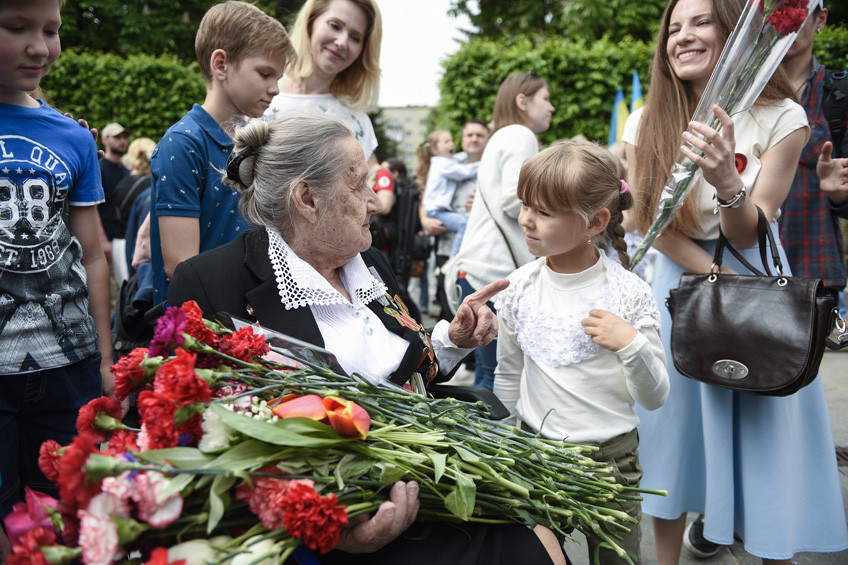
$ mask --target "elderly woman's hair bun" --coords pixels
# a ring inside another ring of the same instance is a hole
[[[228,163],[227,176],[241,193],[239,210],[243,218],[254,225],[276,228],[285,238],[293,227],[295,211],[292,202],[292,189],[300,182],[309,183],[312,194],[324,202],[333,202],[336,180],[350,167],[350,160],[342,157],[340,143],[345,139],[354,140],[350,130],[338,121],[320,114],[309,113],[291,115],[269,122],[259,118],[251,119],[235,131],[233,156]]]
[[[236,130],[234,148],[228,160],[226,172],[227,179],[235,183],[240,191],[250,190],[254,182],[256,158],[270,137],[270,129],[267,122],[259,117],[248,121],[241,127]]]

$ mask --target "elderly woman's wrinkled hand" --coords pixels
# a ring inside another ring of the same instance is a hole
[[[415,520],[419,507],[418,494],[419,488],[417,483],[413,481],[406,483],[399,481],[393,485],[390,494],[390,501],[384,502],[372,517],[365,514],[360,515],[354,518],[341,533],[337,549],[350,553],[370,553],[376,551],[402,534]]]
[[[472,348],[487,345],[497,336],[497,319],[495,315],[485,304],[497,294],[509,286],[509,281],[505,279],[500,279],[467,296],[457,310],[456,315],[450,324],[448,331],[448,335],[453,344],[462,348]]]

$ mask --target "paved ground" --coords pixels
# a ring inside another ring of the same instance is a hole
[[[848,509],[848,348],[840,352],[826,352],[821,367],[821,371],[826,391],[835,444],[845,448],[846,457],[842,462],[844,466],[839,467],[843,499]],[[684,548],[682,554],[680,563],[684,565],[759,565],[762,560],[747,553],[743,548],[740,541],[734,545],[722,548],[718,555],[708,560],[697,559]],[[800,565],[848,565],[848,550],[842,552],[825,554],[802,553],[795,556],[795,561]],[[643,565],[657,565],[654,540],[650,517],[645,516],[642,521],[643,541],[642,547]],[[590,561],[588,557],[585,542],[580,534],[576,534],[576,540],[565,544],[566,550],[574,565],[589,565]],[[460,384],[473,384],[473,375],[461,370],[451,383]],[[425,325],[429,322],[429,328],[436,321],[425,317]],[[694,519],[695,515],[690,514],[688,520]]]

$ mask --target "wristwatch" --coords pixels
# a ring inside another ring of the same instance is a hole
[[[735,209],[739,207],[746,201],[747,190],[744,183],[739,192],[730,199],[726,201],[722,199],[716,194],[716,198],[717,206],[714,213],[718,213],[718,207]]]

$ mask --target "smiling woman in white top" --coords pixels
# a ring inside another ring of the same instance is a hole
[[[667,489],[668,497],[647,497],[642,507],[653,519],[659,565],[678,564],[687,512],[704,513],[703,532],[705,539],[723,545],[734,544],[734,531],[744,539],[745,550],[770,564],[788,564],[795,552],[838,551],[848,546],[848,535],[825,396],[821,378],[791,396],[775,397],[732,391],[686,378],[669,365],[670,393],[665,405],[652,412],[639,410],[640,457],[644,473],[641,487]],[[800,155],[809,134],[805,111],[793,101],[793,89],[779,69],[751,109],[730,117],[717,106],[712,107],[722,126],[720,131],[689,120],[747,0],[671,0],[660,25],[649,95],[643,110],[630,115],[624,134],[632,185],[637,198],[637,225],[644,233],[651,221],[666,177],[681,143],[691,144],[700,154],[684,148],[684,152],[699,168],[690,185],[694,190],[665,232],[654,243],[658,251],[652,284],[658,302],[678,285],[681,272],[710,273],[719,229],[752,264],[761,263],[757,246],[757,206],[773,220],[789,190]],[[667,309],[661,309],[664,347],[670,352],[671,319]],[[741,274],[752,274],[738,259],[726,259],[723,265]],[[741,347],[759,347],[753,342],[736,344]],[[788,265],[781,247],[781,263]],[[770,226],[777,238],[776,222]]]
[[[379,93],[380,68],[379,63],[382,34],[382,22],[380,12],[375,0],[308,0],[299,12],[291,33],[291,39],[298,56],[291,61],[279,84],[280,93],[274,98],[265,114],[266,119],[272,120],[294,113],[313,112],[325,114],[345,124],[362,147],[369,166],[378,164],[374,152],[378,144],[372,124],[365,111],[376,106]]]

